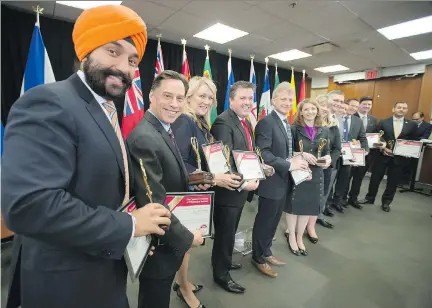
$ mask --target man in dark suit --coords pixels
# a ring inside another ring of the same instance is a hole
[[[353,167],[351,169],[351,174],[348,183],[345,195],[345,199],[349,198],[348,199],[348,203],[355,207],[361,210],[362,206],[358,201],[358,196],[360,192],[362,181],[371,164],[373,157],[376,155],[377,151],[376,149],[371,149],[369,155],[366,156],[365,162],[365,166]],[[355,113],[354,116],[359,117],[362,123],[366,133],[373,133],[377,132],[377,119],[369,113],[372,108],[373,99],[367,96],[360,98],[359,103],[358,112]],[[351,182],[351,187],[348,186]]]
[[[337,117],[339,130],[341,135],[342,143],[347,142],[351,142],[354,140],[360,142],[360,146],[368,153],[369,149],[366,136],[364,127],[362,121],[357,117],[349,114],[349,101],[345,101],[345,109],[347,110],[346,115],[341,117]],[[349,178],[351,170],[351,166],[347,165],[343,165],[342,157],[340,157],[339,162],[339,168],[336,177],[333,199],[332,207],[334,207],[338,212],[343,213],[344,211],[342,207],[343,202],[343,197],[347,188]]]
[[[120,132],[113,100],[124,96],[131,82],[135,69],[142,57],[147,39],[145,24],[137,14],[126,7],[114,6],[104,6],[86,11],[76,20],[73,36],[76,51],[82,70],[63,81],[36,87],[26,92],[13,106],[9,114],[2,160],[2,213],[7,226],[15,233],[12,267],[12,289],[16,288],[17,293],[9,295],[7,307],[58,308],[129,307],[126,292],[126,266],[122,256],[131,237],[152,234],[165,234],[159,225],[170,225],[170,212],[161,205],[152,205],[129,214],[116,211],[129,200],[129,169],[128,158]],[[113,39],[112,28],[120,29],[126,37]],[[117,22],[128,23],[129,27],[118,26]],[[104,34],[104,39],[94,40],[100,34]],[[91,28],[88,24],[95,24],[99,27]]]
[[[245,291],[244,287],[233,281],[229,272],[232,269],[240,269],[241,265],[232,263],[232,257],[236,232],[244,205],[248,197],[248,193],[257,189],[259,184],[258,180],[246,181],[236,190],[232,191],[219,187],[215,188],[214,223],[215,233],[212,254],[213,277],[216,283],[229,292],[238,293],[242,293]],[[253,151],[255,147],[255,141],[253,137],[253,131],[250,122],[246,120],[253,106],[254,92],[255,87],[252,83],[244,81],[239,81],[232,86],[229,92],[230,108],[218,116],[212,126],[211,132],[215,139],[221,141],[232,150]],[[235,164],[231,154],[231,166],[235,171]]]
[[[275,174],[260,183],[258,190],[259,200],[258,210],[253,227],[252,246],[253,252],[252,259],[252,263],[258,270],[264,274],[274,278],[278,275],[269,265],[282,266],[286,264],[283,260],[273,256],[271,249],[273,239],[290,191],[293,185],[291,180],[290,171],[298,169],[308,170],[308,165],[306,161],[301,161],[298,163],[291,163],[289,160],[293,153],[293,140],[291,134],[291,129],[286,117],[286,114],[291,110],[295,93],[290,83],[286,82],[282,82],[274,91],[272,101],[274,109],[270,114],[258,122],[255,132],[257,146],[261,149],[262,156],[265,163],[271,166],[275,169]]]
[[[424,121],[424,113],[420,111],[415,113],[412,116],[412,120],[417,122],[417,126],[418,126],[415,136],[415,140],[427,139],[431,136],[432,130],[432,124],[428,123]]]
[[[181,113],[188,87],[186,79],[177,72],[166,70],[157,76],[154,81],[150,93],[150,106],[143,119],[129,136],[127,142],[131,155],[135,181],[136,197],[140,205],[150,203],[143,178],[140,162],[141,159],[147,175],[147,180],[152,193],[152,198],[154,202],[164,203],[167,192],[184,192],[188,190],[188,175],[171,129],[171,125]],[[138,304],[138,308],[153,307],[168,308],[170,301],[170,289],[176,273],[180,267],[185,253],[190,249],[191,245],[197,246],[204,242],[200,230],[192,233],[181,224],[173,214],[170,228],[160,240],[160,244],[155,249],[155,256],[147,261],[140,276],[140,282]]]
[[[412,140],[415,136],[417,130],[417,126],[416,122],[405,119],[405,116],[408,110],[408,106],[406,102],[396,102],[392,110],[394,116],[380,121],[377,128],[378,131],[384,131],[383,139],[387,143],[381,148],[381,152],[377,155],[374,161],[368,192],[364,200],[360,201],[361,204],[374,204],[380,183],[387,169],[387,182],[385,191],[382,197],[382,210],[386,212],[390,212],[390,205],[393,200],[398,184],[401,180],[404,166],[409,164],[410,159],[400,156],[392,156],[392,150],[396,139],[401,139]]]

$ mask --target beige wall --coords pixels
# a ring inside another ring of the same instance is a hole
[[[313,99],[314,99],[319,95],[327,94],[328,92],[328,88],[318,88],[314,89],[311,89],[311,93],[310,98]]]

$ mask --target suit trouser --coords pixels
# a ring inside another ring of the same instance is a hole
[[[343,197],[347,188],[351,170],[351,166],[343,165],[342,166],[342,162],[338,169],[334,191],[333,200],[333,204],[337,205],[341,205]]]
[[[318,216],[318,219],[324,219],[324,214],[323,214],[325,210],[327,205],[327,201],[331,191],[332,191],[332,187],[336,178],[336,177],[338,170],[335,168],[328,168],[323,170],[324,176],[324,194],[321,203],[320,208],[320,212]]]
[[[349,195],[349,200],[353,200],[354,201],[358,200],[358,197],[360,193],[361,185],[365,175],[369,169],[373,161],[373,158],[376,154],[373,149],[366,157],[365,162],[365,166],[353,167],[351,169],[350,180],[349,178],[348,184],[344,198],[345,200]],[[351,187],[349,187],[350,182],[351,183]]]
[[[403,174],[403,165],[396,165],[394,162],[394,158],[388,157],[384,157],[383,155],[379,155],[376,160],[373,166],[371,178],[367,195],[366,195],[365,199],[374,202],[378,191],[379,186],[387,169],[387,181],[386,188],[382,196],[382,204],[390,204],[393,200],[399,183]]]
[[[253,227],[252,242],[252,251],[253,249],[252,259],[259,264],[263,264],[267,261],[263,258],[272,256],[271,248],[273,240],[275,234],[284,208],[286,203],[287,194],[282,199],[276,200],[260,197],[259,196],[258,209]]]
[[[215,204],[213,217],[215,232],[212,253],[212,258],[213,274],[214,278],[220,279],[226,281],[231,279],[229,272],[232,262],[232,258],[235,240],[235,236],[239,223],[244,204],[240,207],[235,207],[218,204]]]
[[[171,287],[176,274],[160,279],[150,278],[144,277],[141,275],[139,280],[140,282],[139,287],[138,304],[138,308],[169,308],[170,304],[170,299]]]

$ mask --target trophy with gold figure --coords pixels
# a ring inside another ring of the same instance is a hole
[[[261,150],[259,147],[255,147],[255,151],[257,154],[260,160],[262,168],[266,177],[269,177],[273,175],[274,173],[274,168],[270,166],[265,164],[263,159]]]
[[[212,185],[214,181],[214,175],[211,173],[202,171],[201,156],[200,157],[198,142],[196,137],[191,137],[191,144],[194,151],[196,155],[196,158],[198,169],[197,171],[192,173],[188,175],[188,181],[189,185],[194,185],[207,184]]]
[[[326,163],[326,159],[321,157],[322,153],[322,152],[324,148],[327,144],[327,139],[321,138],[320,137],[318,145],[317,160],[317,164],[322,164],[322,165]]]
[[[381,130],[380,129],[378,138],[378,143],[373,143],[373,147],[378,148],[383,146],[383,142],[384,144],[386,143],[384,139],[383,138],[384,132],[385,131]]]
[[[233,172],[232,170],[231,161],[231,151],[228,145],[225,145],[224,148],[224,154],[226,159],[226,163],[229,171],[227,173],[235,174],[236,175],[240,177],[242,179],[239,181],[243,181],[243,175],[237,172]]]
[[[386,152],[387,155],[390,156],[394,156],[393,153],[392,153],[394,149],[395,144],[395,140],[389,140],[386,142],[387,146],[386,148],[390,150],[391,152],[391,153]]]

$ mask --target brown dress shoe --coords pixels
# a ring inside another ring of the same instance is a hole
[[[285,264],[287,263],[282,260],[274,256],[269,256],[271,257],[266,257],[265,260],[270,264],[276,266],[282,266],[287,265]]]
[[[270,266],[266,263],[262,264],[260,264],[252,260],[251,259],[251,263],[261,272],[266,275],[270,277],[275,278],[278,276],[278,273],[274,272]]]

